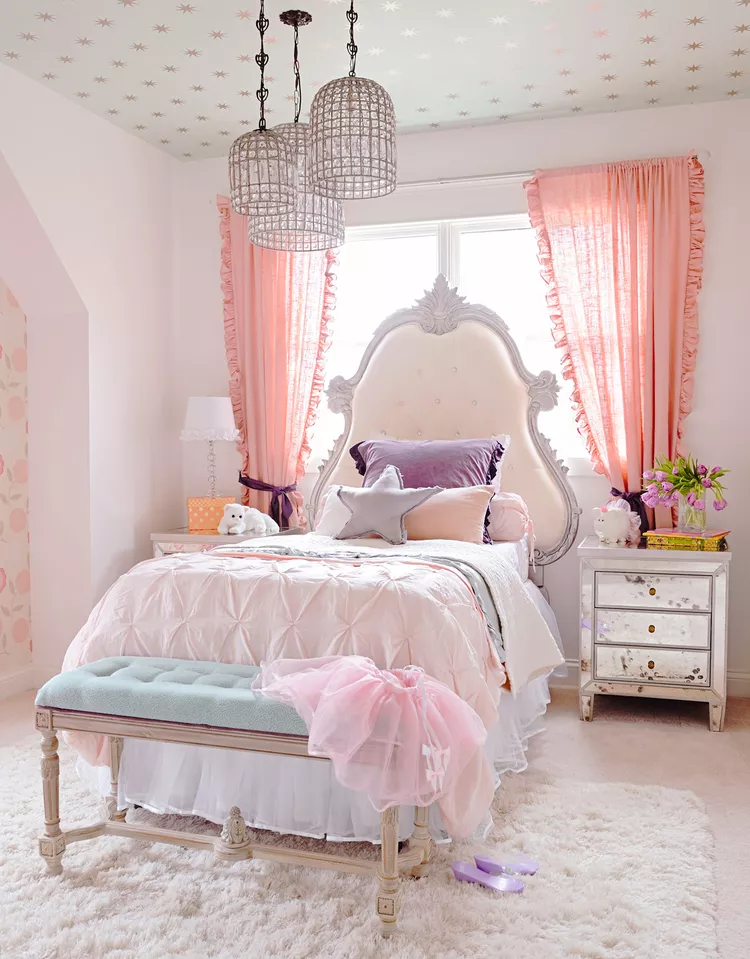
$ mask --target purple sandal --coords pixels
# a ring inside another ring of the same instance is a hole
[[[514,874],[528,876],[534,876],[540,867],[539,863],[523,855],[519,855],[512,861],[498,861],[488,857],[482,856],[475,856],[475,862],[478,869],[488,874],[495,876]]]
[[[505,875],[491,875],[466,862],[457,861],[452,863],[452,869],[456,880],[478,884],[494,891],[504,893],[508,892],[515,893],[522,893],[525,887],[524,883],[516,878]]]

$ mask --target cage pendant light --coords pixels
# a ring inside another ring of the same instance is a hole
[[[293,123],[279,124],[272,130],[290,145],[297,164],[297,190],[294,208],[288,213],[259,214],[248,219],[248,235],[250,242],[257,246],[270,249],[296,251],[315,251],[339,248],[344,242],[344,216],[341,204],[336,199],[320,196],[311,187],[307,172],[309,136],[308,125],[299,122],[302,104],[299,52],[299,27],[310,23],[312,18],[306,11],[290,10],[279,15],[283,24],[294,26],[295,117]]]
[[[266,129],[265,104],[269,92],[265,84],[265,68],[269,59],[264,48],[264,35],[270,23],[265,16],[264,0],[261,0],[256,27],[260,37],[260,49],[255,59],[260,71],[260,85],[256,93],[259,104],[259,121],[258,128],[239,137],[231,146],[229,157],[230,196],[232,207],[239,214],[252,215],[289,212],[294,208],[296,185],[296,164],[293,152],[288,142],[276,133]]]
[[[350,75],[332,81],[321,87],[312,101],[310,113],[310,139],[308,173],[313,188],[321,195],[341,199],[362,199],[378,197],[392,193],[396,186],[396,161],[395,114],[392,100],[386,90],[374,81],[356,76],[357,47],[354,37],[354,28],[358,17],[352,0],[347,15],[350,37],[347,47],[350,57]]]

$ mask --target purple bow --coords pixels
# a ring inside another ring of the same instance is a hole
[[[297,489],[296,483],[285,486],[278,486],[248,477],[240,472],[239,477],[240,484],[252,490],[271,493],[270,515],[278,524],[281,529],[288,529],[290,520],[294,512],[294,506],[289,497],[288,493]]]
[[[646,532],[651,528],[645,506],[642,501],[642,491],[634,492],[622,492],[612,487],[610,491],[611,496],[621,498],[628,503],[630,510],[639,515],[641,532]]]

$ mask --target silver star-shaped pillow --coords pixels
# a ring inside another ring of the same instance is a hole
[[[387,466],[381,475],[370,487],[355,490],[339,488],[337,492],[338,497],[351,513],[350,519],[337,535],[336,539],[355,539],[372,534],[377,535],[393,545],[405,544],[407,538],[403,518],[412,510],[440,491],[441,487],[403,489],[403,481],[399,470],[393,466]]]

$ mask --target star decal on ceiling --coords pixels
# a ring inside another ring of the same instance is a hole
[[[399,132],[478,123],[626,109],[749,98],[748,70],[733,69],[750,55],[750,0],[498,0],[474,0],[458,4],[453,0],[373,0],[363,5],[355,31],[361,60],[374,80],[384,85],[395,101]],[[105,118],[179,158],[225,156],[229,139],[253,126],[256,70],[256,9],[237,0],[49,0],[41,10],[32,2],[0,2],[0,36],[14,39],[14,48],[0,48],[0,60]],[[343,68],[334,66],[345,55],[347,0],[316,0],[313,8],[314,28],[305,38],[303,70],[305,100]],[[277,110],[282,121],[291,120],[294,104],[290,30],[265,36],[269,68],[267,113]],[[188,103],[204,111],[190,128],[176,112]],[[408,76],[409,58],[420,66],[414,78]],[[277,25],[277,9],[268,12],[269,27]],[[749,44],[731,49],[729,36]],[[532,92],[538,97],[530,104],[526,95]],[[567,81],[550,85],[550,77]],[[493,113],[502,102],[505,113]]]

